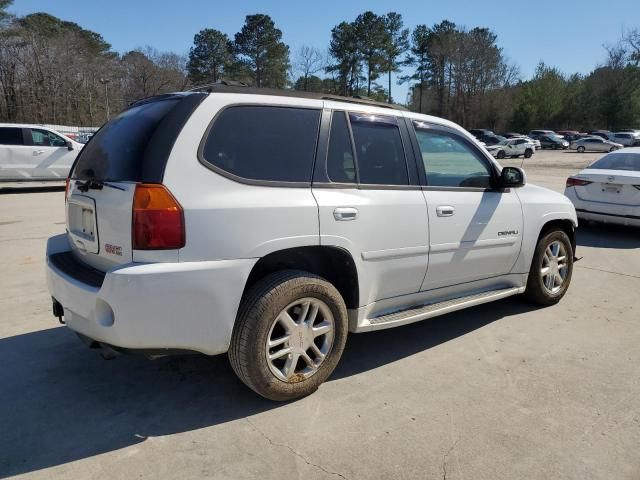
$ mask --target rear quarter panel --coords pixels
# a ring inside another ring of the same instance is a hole
[[[258,104],[322,108],[322,102],[318,100],[275,98],[259,95],[240,95],[217,93],[205,99],[188,121],[177,139],[167,163],[164,176],[164,183],[183,207],[185,216],[186,246],[178,252],[180,261],[193,261],[250,258],[258,258],[278,250],[300,246],[319,245],[318,207],[309,187],[278,187],[249,185],[235,181],[217,173],[201,164],[197,155],[198,147],[211,121],[222,108],[235,104]]]

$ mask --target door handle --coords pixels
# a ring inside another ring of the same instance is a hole
[[[40,155],[46,152],[43,150],[35,150],[37,151],[33,151],[33,155],[36,156]]]
[[[455,212],[455,208],[452,206],[438,206],[436,209],[437,216],[442,217],[448,217],[453,216]]]
[[[357,219],[358,215],[358,209],[351,207],[339,207],[334,210],[333,214],[335,221],[349,221]]]

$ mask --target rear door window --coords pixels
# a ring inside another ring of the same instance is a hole
[[[401,134],[395,117],[365,115],[361,114],[351,113],[349,115],[354,140],[358,169],[359,184],[386,185],[408,185],[409,181],[406,161]]]
[[[0,127],[0,145],[24,145],[22,129],[14,127]]]
[[[332,117],[329,145],[327,157],[327,171],[329,179],[333,182],[342,183],[354,183],[357,181],[355,164],[350,136],[347,122],[345,112],[339,111],[334,111]]]
[[[233,106],[224,110],[214,122],[201,149],[201,159],[204,163],[232,176],[255,181],[310,183],[315,155],[321,110],[317,109],[294,108],[269,106]]]

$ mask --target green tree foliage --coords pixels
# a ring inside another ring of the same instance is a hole
[[[239,56],[240,62],[251,70],[252,82],[256,87],[265,87],[282,88],[286,85],[289,66],[289,47],[281,41],[283,32],[276,28],[274,22],[268,15],[261,14],[247,15],[242,30],[235,35],[235,51]]]
[[[194,37],[194,44],[190,49],[188,58],[187,69],[190,81],[194,84],[198,84],[218,82],[223,76],[226,70],[234,60],[233,51],[233,46],[227,35],[217,30],[208,28],[200,31]]]
[[[342,22],[332,29],[329,50],[330,55],[335,61],[327,67],[327,72],[337,75],[337,81],[340,87],[339,92],[343,95],[354,95],[355,91],[358,89],[361,71],[361,54],[357,37],[356,30],[353,24],[346,22]]]
[[[385,61],[385,46],[388,44],[386,27],[384,17],[379,16],[369,10],[359,15],[353,24],[357,48],[365,68],[367,83],[367,96],[371,96],[372,86],[372,82],[378,78],[383,70],[383,65]]]
[[[392,103],[392,73],[399,72],[404,63],[400,58],[409,49],[409,29],[404,29],[403,19],[401,15],[395,12],[390,12],[383,16],[385,32],[386,33],[383,50],[383,63],[382,68],[388,73],[388,102]]]

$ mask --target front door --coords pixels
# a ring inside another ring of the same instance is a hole
[[[422,158],[426,182],[424,193],[428,210],[430,229],[430,246],[428,270],[421,289],[427,290],[460,284],[507,274],[511,271],[520,251],[522,235],[522,213],[519,199],[513,190],[500,190],[492,188],[497,172],[492,163],[474,143],[453,130],[414,122],[414,130]]]

